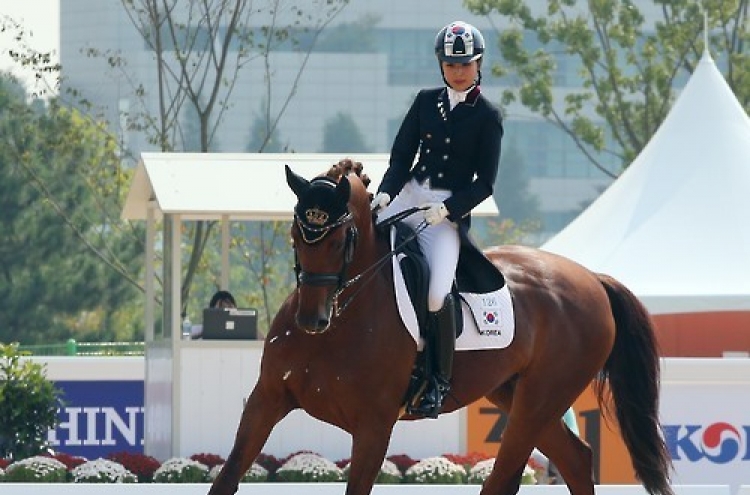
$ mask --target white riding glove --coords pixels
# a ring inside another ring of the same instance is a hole
[[[380,192],[372,199],[370,207],[372,211],[381,210],[389,205],[391,198],[389,194],[384,192]]]
[[[448,210],[444,203],[428,203],[423,205],[422,204],[422,208],[428,208],[424,212],[424,218],[426,222],[430,225],[435,225],[443,221],[449,214]]]

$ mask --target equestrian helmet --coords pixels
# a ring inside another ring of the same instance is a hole
[[[435,41],[435,52],[439,61],[443,62],[463,64],[478,60],[482,57],[485,49],[485,44],[484,39],[479,30],[472,25],[462,21],[455,21],[442,28],[437,35]]]

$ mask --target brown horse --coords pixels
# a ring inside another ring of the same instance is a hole
[[[351,465],[345,495],[369,495],[387,451],[394,424],[403,417],[403,403],[418,350],[398,315],[391,265],[378,263],[389,254],[389,243],[374,225],[364,176],[350,172],[351,162],[347,160],[332,169],[344,173],[332,180],[306,180],[287,168],[287,182],[298,198],[291,230],[298,267],[298,286],[281,307],[266,338],[259,379],[246,404],[229,458],[210,490],[210,495],[227,495],[236,492],[240,478],[261,451],[273,427],[292,410],[301,408],[311,415],[348,431],[352,438]],[[518,492],[522,471],[535,445],[556,464],[572,495],[594,495],[591,448],[567,428],[561,418],[569,406],[593,380],[597,386],[600,401],[611,402],[636,473],[650,494],[672,495],[668,481],[671,464],[658,422],[659,362],[652,325],[645,308],[628,289],[611,277],[596,274],[568,259],[536,249],[508,245],[485,252],[506,277],[514,305],[516,336],[506,349],[457,352],[455,359],[452,387],[443,412],[450,412],[485,397],[509,416],[492,473],[481,488],[481,495],[510,495]]]

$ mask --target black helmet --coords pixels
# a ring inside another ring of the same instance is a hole
[[[437,35],[435,41],[435,52],[437,57],[441,62],[460,63],[468,63],[481,58],[485,48],[485,43],[482,35],[479,30],[470,24],[462,21],[455,21],[442,28]]]

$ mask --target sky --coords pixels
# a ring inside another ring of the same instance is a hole
[[[59,27],[60,23],[59,0],[0,0],[0,17],[9,17],[23,26],[27,34],[26,39],[28,44],[38,52],[54,52],[54,61],[59,63]],[[8,55],[8,50],[19,47],[17,43],[13,38],[13,33],[0,33],[0,70],[13,72],[19,79],[29,82],[33,80],[28,73],[15,66],[12,60]]]

